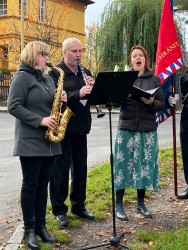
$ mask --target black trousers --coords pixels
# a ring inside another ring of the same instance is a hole
[[[20,157],[20,160],[22,169],[23,179],[21,191],[21,204],[23,215],[23,219],[25,228],[30,229],[34,229],[36,225],[45,225],[45,218],[47,202],[48,184],[50,180],[51,174],[53,168],[54,162],[55,157]]]
[[[50,183],[50,197],[52,205],[54,215],[59,215],[67,213],[68,209],[67,205],[65,203],[66,198],[67,200],[69,189],[69,173],[71,168],[71,187],[70,194],[71,208],[72,212],[77,212],[85,210],[86,188],[87,170],[87,135],[76,135],[68,134],[61,143],[62,149],[62,155],[56,156],[54,169],[52,175]]]
[[[182,111],[180,123],[180,139],[181,145],[182,157],[184,172],[185,180],[188,186],[188,104],[185,104]]]

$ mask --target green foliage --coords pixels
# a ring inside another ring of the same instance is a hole
[[[3,73],[10,73],[9,69],[5,68],[0,68],[0,74]]]
[[[48,228],[49,232],[53,232],[53,235],[58,238],[59,241],[65,244],[66,242],[67,244],[70,240],[70,236],[67,231],[59,228],[59,225],[57,221],[55,219],[54,221],[54,216],[51,214],[50,213],[47,217],[47,230]],[[47,243],[43,244],[46,245],[46,244]]]
[[[173,159],[174,155],[172,149],[162,149],[164,150],[160,150],[159,155],[159,163],[160,169],[159,169],[161,178],[162,177],[171,177],[173,173]],[[182,165],[181,152],[180,148],[177,148],[176,154],[177,154],[176,160],[177,158],[177,164],[178,168],[182,169]],[[170,166],[172,167],[169,167]]]
[[[186,0],[174,0],[174,7],[175,5],[174,11],[177,12],[188,11],[188,1]]]
[[[155,50],[155,46],[157,42],[158,36],[158,32],[161,14],[161,12],[162,4],[161,6],[162,1],[138,0],[132,0],[134,1],[129,0],[127,4],[127,12],[126,19],[127,41],[128,52],[133,45],[137,45],[138,44],[144,46],[148,52],[151,64],[155,63],[155,57],[154,59]],[[134,22],[134,25],[130,25],[133,24]]]
[[[106,70],[112,70],[117,63],[121,66],[125,65],[126,59],[125,54],[126,52],[125,35],[125,23],[124,25],[125,19],[124,20],[125,14],[125,5],[126,1],[124,0],[122,1],[116,0],[111,3],[107,5],[101,17],[100,21],[98,25],[99,25],[97,36],[97,46],[99,51],[101,62],[101,66]]]
[[[158,38],[158,34],[162,8],[164,1],[160,0],[155,1],[153,0],[111,0],[106,6],[98,21],[97,26],[96,24],[94,33],[92,28],[91,28],[87,34],[88,38],[88,44],[92,43],[92,47],[87,47],[88,51],[86,57],[92,53],[93,53],[92,66],[90,62],[90,69],[94,72],[95,76],[99,71],[113,71],[116,65],[118,65],[120,70],[124,70],[129,61],[129,51],[133,45],[142,45],[148,51],[151,69],[155,63],[155,51]],[[174,17],[181,46],[185,57],[185,45],[183,33],[185,32],[183,24],[187,23],[188,17],[187,19],[188,4],[187,0],[174,0],[174,7],[175,13]],[[95,42],[90,38],[94,34]]]
[[[143,244],[141,248],[133,248],[135,249],[139,249],[139,250],[143,249],[152,250],[184,250],[188,249],[188,240],[187,236],[188,230],[187,228],[182,228],[178,230],[170,232],[166,232],[146,231],[140,231],[137,235],[139,241]]]
[[[99,21],[98,27],[97,40],[98,49],[100,52],[101,64],[104,70],[112,70],[116,64],[120,65],[121,69],[124,69],[125,64],[128,64],[128,55],[130,48],[134,45],[139,44],[143,46],[147,49],[151,63],[155,62],[154,61],[154,57],[155,45],[157,41],[161,10],[161,6],[162,1],[140,0],[114,0],[107,5]]]
[[[87,185],[87,191],[90,195],[87,196],[87,207],[94,212],[94,213],[98,219],[105,219],[108,208],[111,204],[110,194],[111,192],[110,184],[111,180],[110,173],[110,167],[109,162],[91,170],[88,174],[88,181],[89,185]],[[101,176],[100,177],[100,178],[97,177]]]
[[[100,61],[99,54],[96,43],[96,36],[98,29],[96,24],[95,23],[90,26],[87,26],[86,29],[86,46],[85,59],[86,67],[90,69],[94,78],[96,78],[98,72],[100,67]]]

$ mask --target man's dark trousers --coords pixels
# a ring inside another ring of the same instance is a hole
[[[72,207],[71,209],[73,213],[84,211],[85,207],[84,203],[86,198],[86,189],[87,167],[87,135],[67,134],[61,143],[62,149],[62,155],[56,156],[55,165],[50,183],[50,197],[52,205],[53,213],[55,216],[65,214],[67,213],[68,209],[67,205],[64,203],[68,196],[69,186],[69,173],[71,167],[71,184],[70,199]]]
[[[182,156],[184,172],[185,180],[188,186],[188,104],[185,104],[182,111],[181,115],[180,132],[180,140],[181,144]]]

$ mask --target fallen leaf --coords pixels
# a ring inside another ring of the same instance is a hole
[[[150,241],[149,244],[150,246],[154,245],[154,243]]]

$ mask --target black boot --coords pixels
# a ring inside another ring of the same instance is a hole
[[[50,235],[46,228],[46,225],[38,225],[36,228],[36,235],[37,235],[45,242],[51,243],[55,243],[58,242],[57,238],[56,238],[52,235]]]
[[[27,244],[28,248],[35,250],[41,249],[40,248],[39,243],[36,237],[35,230],[33,229],[25,229],[24,237]]]
[[[128,218],[125,212],[124,213],[123,204],[123,198],[125,190],[123,189],[119,190],[117,190],[116,193],[116,204],[115,213],[117,218],[121,220],[128,221]]]
[[[180,200],[184,199],[188,199],[188,187],[184,192],[178,195],[177,194],[177,199],[182,199]]]
[[[145,191],[147,190],[143,189],[137,189],[137,195],[138,205],[137,209],[138,213],[142,214],[145,218],[152,218],[152,214],[149,212],[144,203]]]
[[[120,205],[116,205],[115,211],[116,213],[116,217],[121,220],[126,221],[128,221],[128,218],[123,208],[123,205],[122,205],[118,204]]]
[[[145,205],[146,204],[141,203],[143,204],[139,204],[137,210],[139,211],[137,212],[141,214],[146,218],[152,218],[152,214],[149,212]]]
[[[123,202],[119,200],[116,200],[116,205],[115,209],[116,217],[121,220],[126,221],[128,221],[128,218],[123,208]]]

